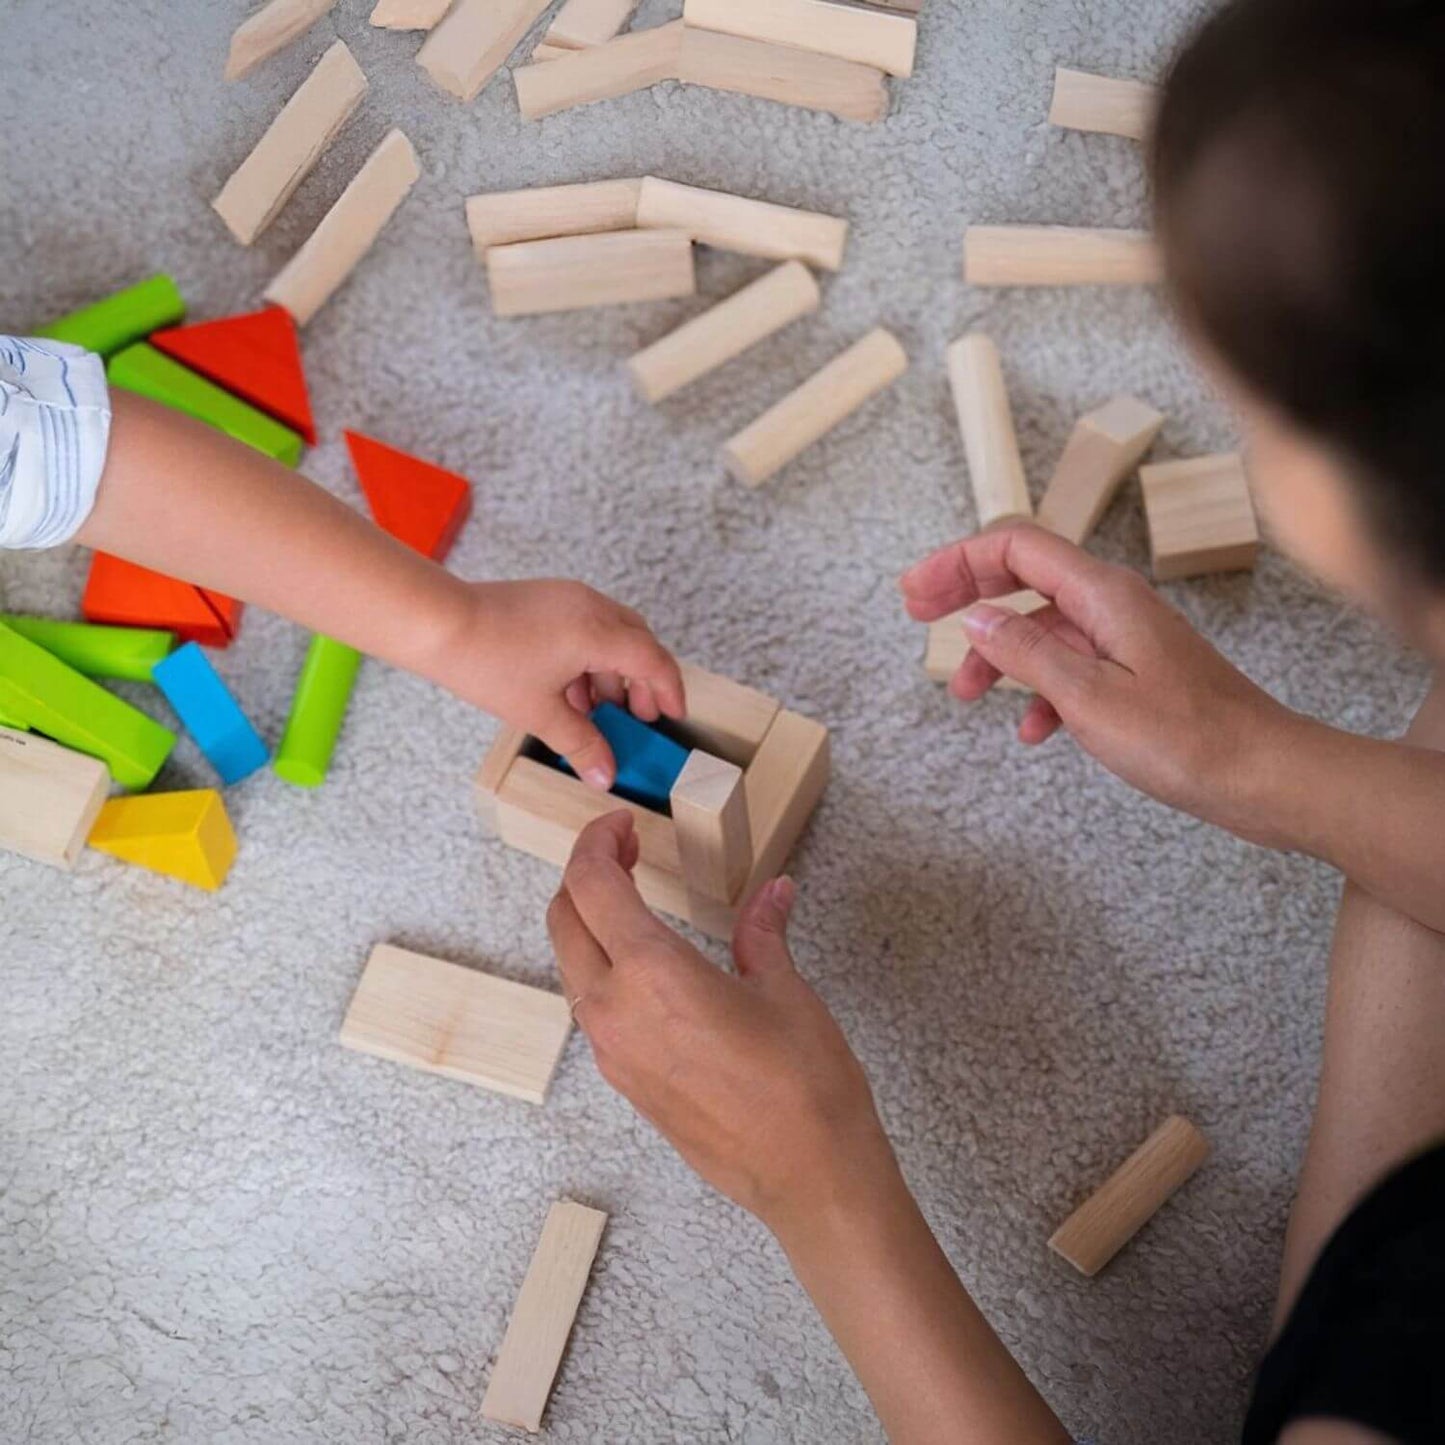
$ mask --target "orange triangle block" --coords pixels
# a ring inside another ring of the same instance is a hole
[[[239,625],[241,605],[237,600],[139,566],[109,554],[96,551],[81,604],[82,615],[91,622],[172,630],[184,640],[218,648],[228,647]]]
[[[472,510],[471,484],[461,476],[407,454],[358,433],[343,432],[358,478],[378,526],[434,560],[443,561]]]
[[[271,305],[256,313],[158,331],[148,339],[160,350],[302,435],[313,446],[316,438],[295,324],[289,313],[279,306]]]

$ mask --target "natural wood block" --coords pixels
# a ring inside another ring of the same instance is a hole
[[[1259,533],[1242,457],[1232,453],[1145,466],[1140,472],[1155,580],[1168,581],[1208,573],[1252,569],[1258,554]]]
[[[404,133],[394,129],[383,139],[305,243],[264,292],[265,299],[286,308],[298,325],[305,325],[347,279],[421,175],[415,151]]]
[[[751,834],[743,771],[739,766],[694,749],[671,791],[670,805],[677,838],[682,874],[689,891],[719,903],[730,904],[744,887],[752,868]]]
[[[632,230],[518,243],[489,249],[486,260],[494,313],[499,316],[519,316],[690,295],[696,292],[691,238],[685,231],[642,231]]]
[[[483,259],[488,248],[520,242],[635,228],[642,182],[640,177],[474,195],[466,201],[466,214],[476,254]]]
[[[72,868],[108,795],[111,779],[105,762],[17,729],[0,726],[0,850],[9,851],[68,870]]]
[[[596,46],[542,63],[518,67],[513,74],[519,108],[526,118],[537,119],[570,108],[621,96],[678,77],[682,35],[681,21],[633,32]]]
[[[473,100],[496,73],[552,0],[458,0],[432,31],[417,54],[417,61],[439,87],[466,102]]]
[[[555,45],[543,41],[537,44],[531,52],[529,59],[531,63],[539,63],[566,58],[576,53],[575,48]]]
[[[627,26],[640,0],[565,0],[545,34],[544,40],[549,46],[571,49],[583,49],[605,43],[619,34]]]
[[[970,226],[965,234],[965,281],[976,286],[1044,286],[1154,284],[1162,279],[1162,263],[1156,244],[1146,231],[1114,229],[1085,229],[1054,226]]]
[[[947,365],[959,423],[965,446],[980,531],[1003,519],[1032,516],[1032,506],[997,346],[985,334],[974,332],[958,340],[948,348]]]
[[[683,25],[679,77],[683,82],[827,112],[852,120],[875,123],[888,114],[888,93],[884,73],[877,68],[809,51]]]
[[[821,293],[810,271],[799,260],[787,262],[635,355],[626,364],[639,392],[653,404],[660,401],[734,358],[803,315],[818,309]]]
[[[1211,1149],[1207,1140],[1188,1120],[1173,1115],[1053,1234],[1048,1246],[1088,1277],[1099,1272],[1208,1158]]]
[[[753,868],[738,904],[746,903],[762,884],[780,875],[825,791],[831,768],[829,733],[822,724],[787,709],[781,710],[745,771],[745,792],[752,834]]]
[[[452,0],[378,0],[368,20],[372,26],[398,30],[431,30],[442,20],[451,7]]]
[[[1111,134],[1141,141],[1147,134],[1157,102],[1157,91],[1153,86],[1134,81],[1110,78],[1058,66],[1049,119],[1056,126],[1084,131]]]
[[[753,488],[761,484],[905,372],[909,361],[899,342],[885,329],[879,327],[849,348],[725,444],[724,459],[732,477]]]
[[[274,218],[356,108],[367,89],[366,77],[343,41],[337,40],[326,52],[216,198],[213,207],[239,242],[248,246]]]
[[[695,241],[721,249],[777,260],[797,259],[823,269],[836,271],[841,267],[850,224],[841,218],[648,176],[643,179],[635,223],[642,228],[686,229]]]
[[[924,662],[926,675],[933,681],[947,684],[952,678],[973,648],[962,625],[965,608],[929,625]],[[988,605],[1009,609],[1025,616],[1046,607],[1050,600],[1030,589],[988,600]],[[1017,691],[1031,691],[1023,685],[1008,677],[1001,677],[994,687]]]
[[[503,726],[485,757],[475,780],[478,808],[485,829],[491,836],[500,837],[500,829],[497,802],[497,793],[506,775],[527,744],[527,735],[519,729]]]
[[[1121,396],[1081,418],[1072,433],[1037,512],[1037,520],[1043,526],[1077,544],[1082,544],[1095,528],[1123,481],[1147,454],[1164,423],[1164,415],[1135,397]]]
[[[538,1432],[608,1217],[603,1213],[566,1200],[552,1204],[541,1236],[521,1288],[482,1403],[481,1412],[484,1418]]]
[[[224,75],[227,82],[242,78],[256,66],[294,41],[334,6],[337,0],[270,0],[243,22],[233,34]]]
[[[831,0],[686,0],[683,18],[688,25],[786,46],[791,46],[860,63],[899,77],[909,77],[913,72],[917,34],[916,22],[912,17],[886,9]]]
[[[381,943],[373,949],[340,1031],[340,1043],[348,1048],[472,1084],[541,1106],[570,1034],[572,1020],[566,1000],[557,993],[494,977],[480,971]]]
[[[751,761],[781,711],[780,702],[762,692],[683,661],[681,665],[688,714],[686,722],[678,729],[691,746],[744,766]]]

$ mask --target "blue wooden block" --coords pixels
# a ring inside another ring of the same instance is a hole
[[[154,666],[151,675],[201,749],[226,784],[238,783],[268,762],[268,749],[198,645],[191,641]]]
[[[591,717],[614,751],[618,770],[613,792],[635,803],[664,812],[668,810],[671,790],[688,759],[689,750],[658,730],[635,718],[623,708],[603,702],[593,710]],[[563,767],[572,770],[563,759]]]

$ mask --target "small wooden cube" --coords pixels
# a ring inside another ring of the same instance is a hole
[[[1146,466],[1140,470],[1155,580],[1166,581],[1219,572],[1253,568],[1258,555],[1259,533],[1242,457],[1235,452]]]

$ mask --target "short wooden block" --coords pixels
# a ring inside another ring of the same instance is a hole
[[[484,259],[489,248],[527,241],[635,229],[642,183],[641,177],[586,183],[532,188],[526,190],[475,195],[466,201],[466,216],[477,258]]]
[[[744,767],[751,761],[781,711],[781,703],[758,690],[683,661],[681,665],[687,709],[686,733],[693,746]]]
[[[775,475],[781,468],[906,372],[909,361],[900,343],[885,329],[879,327],[849,348],[727,443],[723,455],[731,476],[753,488]]]
[[[439,87],[467,103],[475,98],[496,73],[549,4],[551,0],[458,0],[431,32],[418,53],[417,61]]]
[[[777,260],[798,259],[824,270],[838,270],[842,264],[850,224],[841,218],[648,176],[643,180],[635,218],[639,227],[687,230],[697,242],[721,249]]]
[[[104,762],[19,730],[0,727],[0,849],[68,870],[72,868],[107,797],[111,779]]]
[[[824,793],[832,769],[828,728],[802,715],[785,709],[781,710],[745,771],[745,792],[752,835],[753,868],[737,902],[740,907],[765,883],[781,874]],[[709,927],[706,918],[698,926]]]
[[[1083,131],[1110,134],[1141,141],[1148,132],[1157,100],[1156,87],[1134,81],[1118,79],[1057,67],[1049,121],[1056,126]]]
[[[688,25],[786,46],[791,46],[863,64],[902,78],[913,74],[917,34],[916,20],[906,15],[861,4],[841,3],[837,0],[685,0],[684,19]]]
[[[544,41],[536,45],[531,52],[529,60],[534,63],[541,63],[566,58],[576,53],[576,47],[567,47],[548,43]]]
[[[572,1019],[566,1000],[558,994],[381,943],[373,949],[342,1025],[339,1042],[345,1047],[541,1105],[569,1037]]]
[[[640,0],[566,0],[557,13],[544,36],[545,43],[559,48],[583,49],[606,43],[624,30],[638,6]]]
[[[243,604],[233,598],[142,567],[98,550],[94,554],[81,602],[81,611],[87,621],[127,628],[161,628],[185,640],[216,648],[228,647],[239,627]]]
[[[643,231],[633,230],[519,243],[488,250],[486,261],[494,313],[499,316],[529,315],[691,295],[696,288],[691,237],[684,231]]]
[[[683,27],[679,21],[623,35],[602,44],[542,63],[518,67],[513,74],[519,108],[524,117],[536,119],[571,108],[625,95],[678,77]]]
[[[224,74],[227,82],[241,78],[269,57],[290,44],[335,6],[336,0],[269,0],[234,31]]]
[[[729,361],[798,318],[819,308],[820,290],[810,271],[800,261],[789,261],[635,355],[626,364],[639,393],[655,404]]]
[[[947,355],[949,377],[967,457],[972,487],[977,506],[979,531],[1005,519],[1032,516],[1032,506],[997,347],[988,336],[973,332],[950,345]]]
[[[1086,229],[1052,226],[970,226],[966,232],[964,274],[967,284],[987,287],[1154,284],[1162,280],[1162,261],[1157,247],[1148,232],[1122,229]]]
[[[971,644],[961,623],[964,609],[928,625],[924,665],[927,676],[934,682],[949,683],[971,651]],[[1025,616],[1048,605],[1048,599],[1033,590],[1025,590],[989,600],[988,605],[1010,609]],[[994,687],[1017,691],[1030,691],[1025,686],[1008,677],[1001,677]]]
[[[551,1205],[544,1228],[521,1288],[481,1405],[483,1418],[538,1432],[607,1220],[606,1214],[569,1201],[560,1201]]]
[[[1238,454],[1230,453],[1146,466],[1139,470],[1156,581],[1167,581],[1209,573],[1252,569],[1258,556],[1259,533],[1243,461]]]
[[[507,774],[528,743],[528,736],[520,730],[504,725],[499,731],[475,778],[475,786],[478,809],[486,831],[492,837],[500,838],[500,823],[497,794]]]
[[[1209,1157],[1211,1147],[1206,1139],[1188,1120],[1173,1115],[1052,1235],[1048,1246],[1088,1277],[1097,1274]]]
[[[336,40],[215,198],[213,207],[241,245],[249,245],[269,225],[357,107],[367,89],[366,77],[343,41]]]
[[[265,290],[265,299],[285,308],[299,325],[305,325],[347,279],[421,175],[415,151],[404,133],[394,129],[385,136],[302,247]]]
[[[1080,546],[1094,530],[1123,481],[1147,454],[1164,423],[1164,416],[1146,403],[1130,396],[1121,396],[1081,418],[1074,428],[1038,510],[1037,521],[1043,526]]]
[[[88,838],[89,846],[133,864],[211,892],[222,886],[237,853],[237,842],[220,795],[212,789],[169,793],[154,793],[114,799],[104,805]]]
[[[748,813],[743,770],[737,765],[696,750],[690,754],[670,793],[671,814],[676,830],[682,873],[688,890],[714,902],[729,904],[739,895],[752,870],[751,826]]]
[[[452,0],[379,0],[369,17],[369,23],[374,27],[398,30],[413,30],[430,31],[441,21],[451,7]]]

